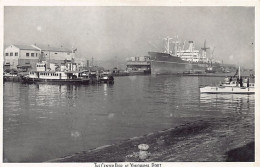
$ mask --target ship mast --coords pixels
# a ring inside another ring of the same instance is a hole
[[[166,40],[166,53],[170,54],[170,40],[172,40],[172,38],[167,37],[163,39]]]
[[[211,63],[213,59],[213,55],[215,48],[215,47],[214,45],[211,55]]]

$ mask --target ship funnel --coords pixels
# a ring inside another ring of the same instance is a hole
[[[193,41],[189,41],[189,51],[193,51],[194,44]]]

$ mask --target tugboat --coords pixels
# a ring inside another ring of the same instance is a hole
[[[113,84],[114,82],[114,77],[108,72],[104,72],[100,74],[100,81],[99,79],[100,83],[106,83]]]
[[[72,64],[68,64],[69,69],[63,69],[63,71],[56,71],[54,70],[46,71],[46,63],[37,63],[36,67],[36,71],[33,71],[29,72],[29,75],[23,76],[21,76],[22,83],[47,83],[66,84],[88,84],[90,80],[88,75],[83,71],[80,71],[72,70]]]
[[[209,86],[201,87],[200,89],[200,93],[209,93],[214,94],[221,93],[238,94],[254,94],[255,92],[255,87],[254,83],[250,83],[248,77],[244,82],[240,76],[240,66],[239,68],[239,78],[238,76],[237,80],[234,80],[226,78],[224,83],[217,86]]]

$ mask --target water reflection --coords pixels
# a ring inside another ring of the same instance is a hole
[[[232,102],[247,101],[248,103],[250,102],[254,103],[255,95],[251,95],[237,94],[200,94],[200,102],[203,103],[208,103],[217,102],[215,101],[223,102],[227,103]]]
[[[215,108],[223,113],[229,113],[246,114],[253,109],[254,109],[255,101],[254,103],[255,97],[254,95],[234,94],[200,94],[200,104],[202,107],[204,103],[206,106],[211,105],[215,107]],[[211,110],[211,108],[208,108],[208,110]]]
[[[121,140],[176,126],[185,122],[191,121],[205,117],[224,117],[228,116],[240,118],[237,122],[250,121],[254,116],[254,96],[242,95],[208,95],[199,93],[199,85],[204,83],[203,79],[196,77],[160,76],[131,76],[115,78],[115,83],[112,85],[108,84],[88,85],[49,85],[45,84],[33,85],[28,85],[16,83],[5,83],[4,88],[4,158],[11,162],[39,162],[86,150],[108,144],[112,144]],[[204,81],[210,82],[208,78]]]

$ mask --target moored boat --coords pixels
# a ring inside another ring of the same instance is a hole
[[[200,93],[210,93],[215,94],[219,93],[244,94],[254,94],[255,92],[255,84],[250,82],[249,78],[246,78],[244,81],[240,76],[240,67],[239,70],[239,78],[238,76],[237,80],[232,80],[232,78],[230,79],[226,78],[224,83],[220,84],[217,86],[205,86],[200,88]]]
[[[224,93],[241,94],[254,94],[255,92],[254,84],[252,82],[249,87],[245,87],[235,86],[234,87],[230,86],[208,86],[200,88],[200,93],[210,93],[214,94],[219,93]]]
[[[23,83],[49,83],[68,84],[88,84],[89,82],[89,78],[86,77],[81,75],[83,73],[79,72],[55,72],[43,71],[45,72],[31,71],[28,76],[22,76],[21,79]]]
[[[189,71],[201,71],[204,73],[215,73],[215,72],[220,70],[222,65],[219,61],[213,60],[212,55],[209,59],[206,54],[206,53],[209,48],[206,45],[206,40],[204,43],[204,47],[201,48],[201,53],[200,51],[195,49],[195,45],[193,41],[189,41],[189,47],[186,49],[184,49],[185,43],[184,41],[182,48],[178,39],[174,42],[174,51],[173,53],[170,49],[170,45],[172,38],[165,38],[166,42],[165,48],[167,49],[163,52],[147,52],[150,56],[151,74],[182,74],[189,73]],[[213,47],[212,54],[213,56],[214,49]]]
[[[40,63],[38,63],[37,66],[36,71],[33,71],[29,72],[29,74],[25,76],[21,76],[21,79],[23,83],[43,83],[70,84],[88,84],[90,80],[88,75],[83,71],[46,71],[46,64]]]
[[[114,82],[114,77],[109,73],[105,73],[105,72],[101,74],[100,73],[100,77],[99,81],[105,83],[113,84]]]

